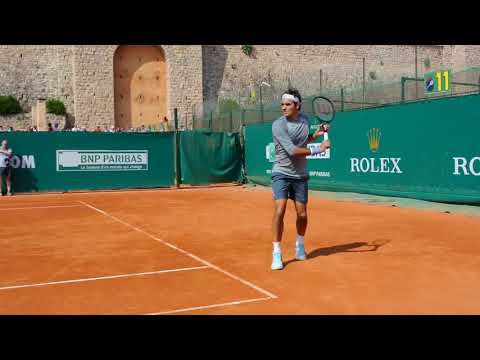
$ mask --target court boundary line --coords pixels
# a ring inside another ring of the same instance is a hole
[[[270,300],[273,299],[269,297],[265,297],[263,298],[259,298],[243,300],[229,302],[227,303],[216,304],[194,307],[188,308],[184,308],[168,311],[152,313],[144,314],[145,315],[155,316],[156,315],[165,315],[183,312],[199,310],[214,308],[221,307],[232,306],[247,303],[257,302],[262,301]]]
[[[15,210],[22,210],[39,209],[58,208],[67,208],[80,207],[84,207],[81,205],[56,205],[54,206],[42,206],[22,207],[10,208],[12,207],[6,208],[8,207],[0,207],[0,211]]]
[[[136,277],[148,275],[155,275],[167,273],[205,269],[210,268],[207,266],[201,266],[197,267],[193,267],[172,269],[147,272],[126,274],[99,277],[68,280],[59,281],[42,283],[21,285],[17,285],[2,287],[0,287],[0,291],[4,290],[8,290],[24,288],[28,288],[46,286],[64,284],[78,283],[83,282],[114,279],[132,277]]]
[[[186,186],[178,188],[172,186],[166,187],[141,188],[137,188],[111,189],[101,189],[61,191],[43,191],[34,193],[32,192],[20,192],[15,194],[14,198],[25,197],[41,197],[45,196],[66,195],[79,195],[102,194],[106,194],[143,192],[145,193],[149,192],[168,191],[187,190],[210,189],[230,188],[235,187],[243,187],[245,184],[237,183],[228,183],[224,185],[214,186],[215,185],[200,186]]]
[[[154,240],[159,242],[190,257],[207,266],[222,273],[227,276],[242,283],[243,284],[261,293],[271,299],[276,299],[279,297],[272,293],[259,287],[254,284],[235,275],[195,255],[172,244],[149,233],[118,218],[112,215],[107,212],[87,203],[83,201],[78,200],[78,202],[89,208],[106,216],[112,219],[149,237]]]

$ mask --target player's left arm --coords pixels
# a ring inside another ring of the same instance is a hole
[[[319,126],[319,127],[314,133],[309,135],[308,138],[308,142],[312,142],[316,140],[318,137],[322,136],[326,133],[328,132],[330,126],[328,125],[330,124],[323,124]]]

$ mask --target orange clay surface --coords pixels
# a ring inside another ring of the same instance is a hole
[[[0,314],[153,314],[161,313],[186,314],[480,314],[480,217],[451,214],[373,204],[328,200],[311,196],[308,208],[309,223],[306,239],[308,259],[302,262],[294,261],[295,213],[292,202],[288,204],[282,245],[285,267],[282,271],[270,271],[272,244],[271,234],[272,200],[270,192],[236,186],[194,189],[26,195],[0,198]]]

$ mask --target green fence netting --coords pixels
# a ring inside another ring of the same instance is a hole
[[[202,131],[182,131],[180,134],[180,152],[181,180],[183,184],[199,185],[215,183],[242,182],[242,154],[239,133],[233,133]]]

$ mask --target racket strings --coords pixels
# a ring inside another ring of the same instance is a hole
[[[332,103],[326,99],[320,98],[319,98],[315,100],[313,105],[313,109],[315,113],[321,120],[328,121],[332,120],[333,117],[335,112],[334,108]]]

